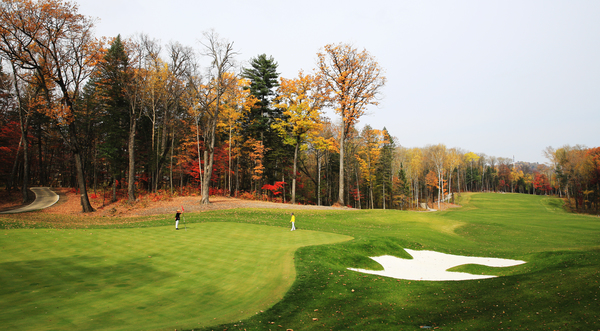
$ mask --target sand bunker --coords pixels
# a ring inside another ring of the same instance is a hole
[[[450,272],[445,270],[461,265],[472,264],[477,264],[492,267],[505,267],[514,266],[526,263],[525,261],[494,258],[489,258],[473,257],[454,255],[430,251],[418,251],[406,249],[404,250],[414,258],[412,260],[386,255],[371,258],[383,266],[384,270],[377,271],[364,269],[348,268],[349,270],[399,279],[414,280],[439,281],[452,281],[482,279],[493,278],[498,276],[488,275],[476,275],[460,272]]]

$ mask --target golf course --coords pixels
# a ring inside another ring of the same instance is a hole
[[[249,208],[187,213],[179,231],[175,231],[172,214],[140,218],[125,223],[111,224],[104,219],[86,218],[85,223],[61,222],[60,216],[36,213],[0,215],[0,325],[7,330],[405,330],[433,329],[446,330],[600,330],[600,218],[565,212],[559,198],[521,194],[468,193],[461,196],[460,207],[437,212],[422,212],[391,210],[353,210],[267,209]],[[469,274],[499,276],[494,278],[456,281],[424,281],[387,277],[354,271],[349,269],[383,270],[372,257],[388,255],[404,259],[413,258],[403,249],[432,251],[454,255],[518,260],[526,263],[507,267],[492,267],[476,264],[460,265],[449,270]],[[296,231],[290,231],[290,214],[296,214]]]

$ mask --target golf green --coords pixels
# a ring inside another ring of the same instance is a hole
[[[187,224],[187,230],[176,231],[172,226],[131,229],[56,230],[52,229],[21,229],[0,231],[0,325],[9,330],[132,330],[179,329],[219,324],[249,317],[267,309],[283,297],[295,280],[294,253],[299,247],[334,243],[353,239],[343,235],[307,230],[291,231],[281,227],[221,222]]]

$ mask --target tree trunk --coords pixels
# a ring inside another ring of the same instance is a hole
[[[438,175],[438,210],[441,210],[441,199],[443,199],[443,192],[442,194],[443,187],[443,183],[441,171]]]
[[[358,167],[355,167],[356,179],[357,191],[358,205],[358,209],[362,209],[361,202],[360,186],[359,179]]]
[[[232,169],[231,162],[231,151],[232,133],[232,129],[230,126],[229,133],[228,153],[228,163],[227,182],[227,188],[228,194],[230,197],[231,193],[231,167]]]
[[[135,191],[135,140],[137,122],[136,119],[132,119],[133,123],[132,123],[129,135],[128,146],[129,163],[128,172],[128,200],[131,204],[136,200]]]
[[[173,125],[173,130],[171,143],[170,150],[170,159],[169,174],[170,190],[171,194],[173,194],[173,156],[174,150],[175,132],[175,128]]]
[[[292,183],[292,193],[291,191],[292,196],[291,200],[291,204],[295,204],[296,186],[297,162],[297,158],[299,146],[299,143],[296,143],[295,147],[294,156],[293,166]]]
[[[383,210],[387,209],[385,207],[385,181],[383,181],[382,186],[382,202],[383,200],[382,206]]]
[[[112,196],[111,201],[111,203],[113,203],[117,201],[116,188],[117,184],[117,180],[115,176],[113,174]]]
[[[16,180],[18,164],[19,156],[23,140],[22,141],[23,137],[21,135],[21,137],[15,157],[15,159],[10,177],[8,178],[7,189],[10,192],[16,184],[14,184],[18,181]]]
[[[199,120],[197,116],[196,119],[196,141],[198,157],[198,170],[199,174],[198,177],[200,181],[200,185],[202,189],[203,186],[203,180],[202,163],[201,161],[202,157],[200,151],[200,143],[199,124]]]
[[[216,123],[217,119],[216,118],[211,121],[210,127],[209,140],[210,138],[209,147],[205,146],[204,157],[205,166],[204,167],[204,177],[202,185],[201,196],[201,204],[205,205],[210,204],[209,197],[209,192],[210,180],[212,175],[214,156],[215,134],[216,127]]]
[[[29,165],[28,144],[27,135],[28,131],[29,119],[29,113],[25,112],[22,105],[21,101],[21,97],[19,85],[17,81],[17,71],[13,62],[11,62],[12,67],[14,76],[14,85],[15,91],[17,95],[17,104],[19,111],[19,121],[21,132],[21,138],[23,149],[23,175],[22,188],[21,190],[23,198],[22,203],[24,204],[29,202],[27,191],[27,187],[29,183]]]
[[[94,210],[89,200],[87,192],[85,177],[81,155],[78,149],[73,150],[75,161],[77,177],[77,181],[80,192],[81,198],[81,205],[84,213],[93,212]]]
[[[23,197],[22,204],[29,202],[27,191],[29,182],[29,157],[28,148],[27,131],[26,124],[24,127],[22,124],[22,135],[21,139],[23,140],[23,177],[21,190]]]
[[[339,176],[339,186],[338,199],[337,203],[342,206],[344,206],[344,151],[344,147],[345,125],[346,124],[342,123],[342,131],[340,137],[340,160],[339,165],[340,163]]]
[[[317,152],[317,182],[318,180],[317,189],[317,202],[318,206],[321,206],[321,161],[320,156],[318,150]]]

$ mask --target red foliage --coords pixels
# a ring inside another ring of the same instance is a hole
[[[499,182],[499,186],[502,188],[506,187],[507,185],[504,179],[500,179]]]
[[[593,185],[600,183],[600,147],[594,147],[596,148],[591,148],[586,151],[586,153],[590,158],[592,170],[591,168],[591,181]]]
[[[12,121],[7,123],[0,128],[0,173],[10,173],[16,156],[21,136],[21,133],[19,125],[16,121]]]
[[[363,192],[361,192],[360,193],[358,189],[353,189],[349,191],[354,200],[357,201],[359,200],[359,198],[362,200],[364,200],[365,197]],[[359,197],[359,192],[360,194],[360,196]]]
[[[535,173],[535,179],[533,183],[534,187],[539,190],[545,192],[547,192],[551,190],[551,186],[549,181],[546,175],[545,174]]]
[[[209,190],[209,195],[214,196],[226,196],[228,193],[229,192],[225,189],[210,187]]]
[[[278,181],[273,185],[267,184],[263,185],[262,189],[271,191],[272,194],[276,196],[283,193],[279,190],[282,188],[283,188],[286,183],[282,181]]]

